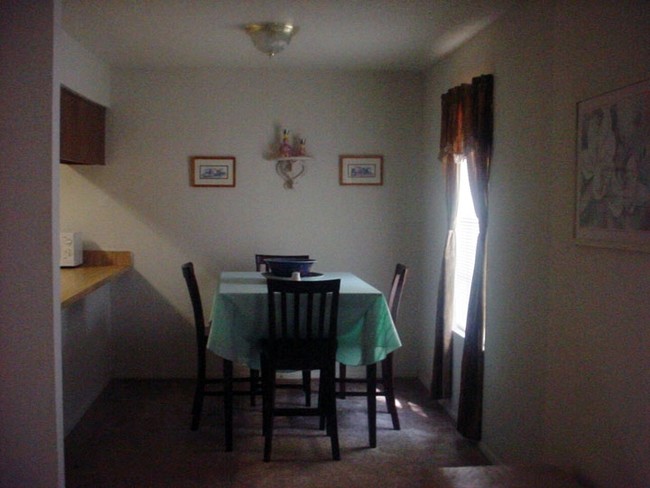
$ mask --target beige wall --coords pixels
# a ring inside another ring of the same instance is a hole
[[[106,107],[110,107],[110,70],[108,66],[96,57],[65,32],[61,29],[60,33],[61,37],[62,53],[60,59],[61,84]]]
[[[495,460],[506,462],[551,462],[575,469],[580,476],[603,487],[642,487],[650,477],[647,460],[650,423],[648,412],[650,357],[650,306],[648,300],[650,254],[576,246],[573,237],[576,102],[650,77],[650,4],[640,1],[614,2],[600,1],[562,2],[536,1],[517,8],[430,70],[427,89],[432,120],[426,124],[432,141],[439,130],[439,96],[450,87],[482,73],[495,74],[495,140],[490,192],[490,223],[488,253],[487,320],[484,423],[482,446]],[[432,143],[427,150],[432,160],[438,147]],[[441,191],[439,183],[430,183],[431,192]],[[442,177],[437,165],[433,179]],[[424,355],[421,370],[427,372]]]
[[[87,233],[89,246],[134,250],[137,268],[113,317],[122,327],[115,349],[124,375],[164,375],[190,372],[190,355],[171,365],[165,353],[186,349],[177,324],[188,326],[189,309],[178,275],[180,262],[192,258],[199,266],[199,277],[209,291],[219,268],[246,266],[259,246],[274,252],[290,249],[307,216],[321,228],[338,230],[325,240],[309,232],[304,241],[325,270],[345,266],[385,289],[394,260],[418,261],[403,308],[405,353],[397,357],[403,372],[417,371],[428,384],[435,291],[444,227],[439,210],[444,199],[436,157],[440,94],[450,86],[487,71],[496,78],[495,148],[491,195],[484,447],[494,458],[508,462],[548,461],[571,467],[601,487],[641,487],[650,477],[647,464],[649,369],[648,254],[575,246],[572,237],[575,102],[649,76],[648,2],[539,1],[518,8],[430,71],[425,94],[418,76],[325,73],[260,76],[243,73],[117,73],[115,111],[110,120],[109,165],[103,168],[62,168],[62,223]],[[2,289],[25,290],[15,295],[2,294],[2,432],[0,484],[5,485],[54,486],[63,486],[60,345],[56,256],[58,169],[56,162],[56,63],[50,64],[58,20],[48,3],[35,10],[18,9],[19,17],[2,16],[2,65],[30,62],[31,72],[3,70],[0,75],[4,157],[0,175],[12,191],[2,192],[2,227],[13,231],[1,234]],[[286,192],[262,154],[276,123],[304,132],[317,159],[294,192]],[[387,158],[387,185],[381,189],[342,189],[336,183],[336,158],[340,152],[382,151]],[[236,190],[190,189],[186,183],[187,156],[200,152],[237,155],[240,178]],[[36,364],[29,383],[20,382],[22,372]],[[427,117],[419,112],[425,100]],[[424,158],[418,148],[424,139]]]
[[[113,339],[111,335],[111,324],[112,310],[111,289],[120,284],[108,284],[61,311],[61,350],[62,358],[64,435],[68,434],[112,378],[113,372]],[[60,75],[60,83],[90,99],[110,107],[110,70],[105,64],[80,45],[64,31],[60,30],[61,47],[58,59],[58,68]],[[66,222],[62,222],[61,231],[68,231]],[[65,166],[57,164],[57,169],[65,171]],[[59,204],[59,191],[55,198]],[[58,142],[58,133],[55,138]]]
[[[58,167],[58,140],[53,137],[58,131],[58,98],[53,96],[57,84],[56,61],[60,12],[58,2],[15,2],[2,0],[0,4],[0,67],[0,230],[0,471],[0,487],[62,487],[64,470],[60,342],[60,315],[57,258],[58,240],[54,240],[58,221]]]
[[[574,190],[572,178],[575,158],[575,118],[576,102],[646,79],[650,79],[650,3],[642,1],[600,2],[559,2],[555,20],[553,114],[550,193],[557,204],[550,206],[550,229],[552,252],[550,289],[552,306],[547,326],[549,330],[545,420],[546,458],[553,461],[562,459],[578,467],[603,486],[647,486],[650,475],[648,459],[650,440],[650,418],[648,407],[650,395],[650,303],[647,298],[650,287],[650,254],[576,246],[571,241]]]
[[[62,352],[64,436],[70,432],[110,381],[113,375],[113,352],[111,332],[112,303],[111,290],[120,285],[119,281],[101,287],[92,293],[62,310],[61,317],[62,328],[61,332]]]
[[[190,259],[195,262],[207,312],[219,270],[254,269],[254,253],[305,252],[317,259],[315,271],[350,270],[386,292],[397,260],[411,266],[413,279],[405,293],[401,334],[404,346],[396,356],[399,375],[415,376],[417,364],[415,333],[422,326],[409,304],[419,301],[418,275],[422,274],[414,257],[420,255],[418,235],[422,167],[420,138],[422,114],[423,76],[415,73],[245,70],[201,69],[168,71],[112,71],[106,167],[61,166],[61,227],[83,232],[85,244],[94,248],[131,250],[135,257],[135,273],[113,290],[114,374],[119,377],[152,377],[191,376],[194,367],[193,336],[190,320],[191,308],[179,266]],[[277,132],[282,126],[306,138],[308,151],[314,157],[293,190],[284,189],[273,163],[263,156],[278,142]],[[237,157],[236,188],[191,188],[187,168],[192,155],[229,155]],[[338,163],[339,154],[383,154],[385,185],[378,187],[339,186]]]

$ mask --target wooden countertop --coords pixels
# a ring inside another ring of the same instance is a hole
[[[83,251],[83,265],[72,268],[61,268],[61,307],[65,308],[108,282],[117,278],[132,268],[132,253],[128,251]]]

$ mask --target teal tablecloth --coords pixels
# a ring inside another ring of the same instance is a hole
[[[222,357],[255,369],[259,369],[259,339],[266,337],[268,319],[266,278],[260,272],[223,272],[214,297],[211,315],[211,326],[207,348]],[[339,305],[337,361],[352,366],[373,364],[385,358],[387,354],[400,347],[401,343],[384,296],[381,292],[351,273],[338,273],[326,273],[320,277],[306,279],[310,280],[329,279],[341,279]]]

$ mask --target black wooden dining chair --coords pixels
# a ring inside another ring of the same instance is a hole
[[[393,427],[396,431],[401,429],[395,401],[393,373],[393,353],[389,353],[381,363],[381,377],[375,378],[376,364],[366,367],[366,378],[347,378],[347,367],[343,364],[339,364],[339,375],[337,379],[339,386],[338,395],[340,399],[349,396],[369,396],[374,386],[379,387],[374,396],[385,396],[387,409],[391,416]],[[397,263],[391,284],[388,304],[393,321],[396,326],[402,294],[408,271],[407,266]],[[369,399],[369,408],[370,442],[372,448],[376,446],[376,424],[375,420],[376,410],[370,405],[371,399]],[[365,385],[365,389],[361,391],[347,391],[346,384],[361,383]]]
[[[233,362],[223,358],[223,378],[207,378],[206,369],[208,329],[206,329],[200,292],[194,271],[194,267],[192,261],[182,265],[182,272],[187,285],[193,309],[196,336],[197,356],[197,366],[196,381],[192,412],[191,430],[198,430],[201,418],[204,396],[224,396],[224,404],[226,451],[232,451],[233,445],[233,428],[232,424],[233,412],[233,395],[245,395],[250,396],[251,404],[255,406],[255,394],[259,394],[259,371],[257,376],[233,377]],[[246,383],[249,388],[235,390],[233,387],[234,383]],[[218,384],[222,385],[222,388],[214,388]]]
[[[261,342],[261,353],[263,397],[264,462],[270,461],[275,416],[316,416],[325,421],[326,433],[330,437],[333,460],[340,460],[336,404],[336,386],[335,379],[338,311],[340,280],[300,281],[269,279],[267,283],[269,336]],[[276,406],[276,373],[280,370],[320,370],[319,394],[316,407],[289,407],[283,408]]]
[[[310,259],[309,255],[284,255],[262,254],[255,254],[256,271],[261,272],[267,272],[268,268],[265,260],[268,259],[282,258],[289,259]],[[311,375],[309,371],[302,371],[302,383],[299,385],[292,383],[284,383],[277,385],[283,388],[302,388],[304,392],[306,405],[311,407]],[[258,372],[252,371],[253,376]]]

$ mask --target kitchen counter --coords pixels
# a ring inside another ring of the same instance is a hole
[[[61,268],[61,306],[64,308],[77,301],[98,288],[122,275],[132,268],[133,262],[132,253],[128,251],[97,251],[89,250],[83,252],[83,265],[72,268]]]

